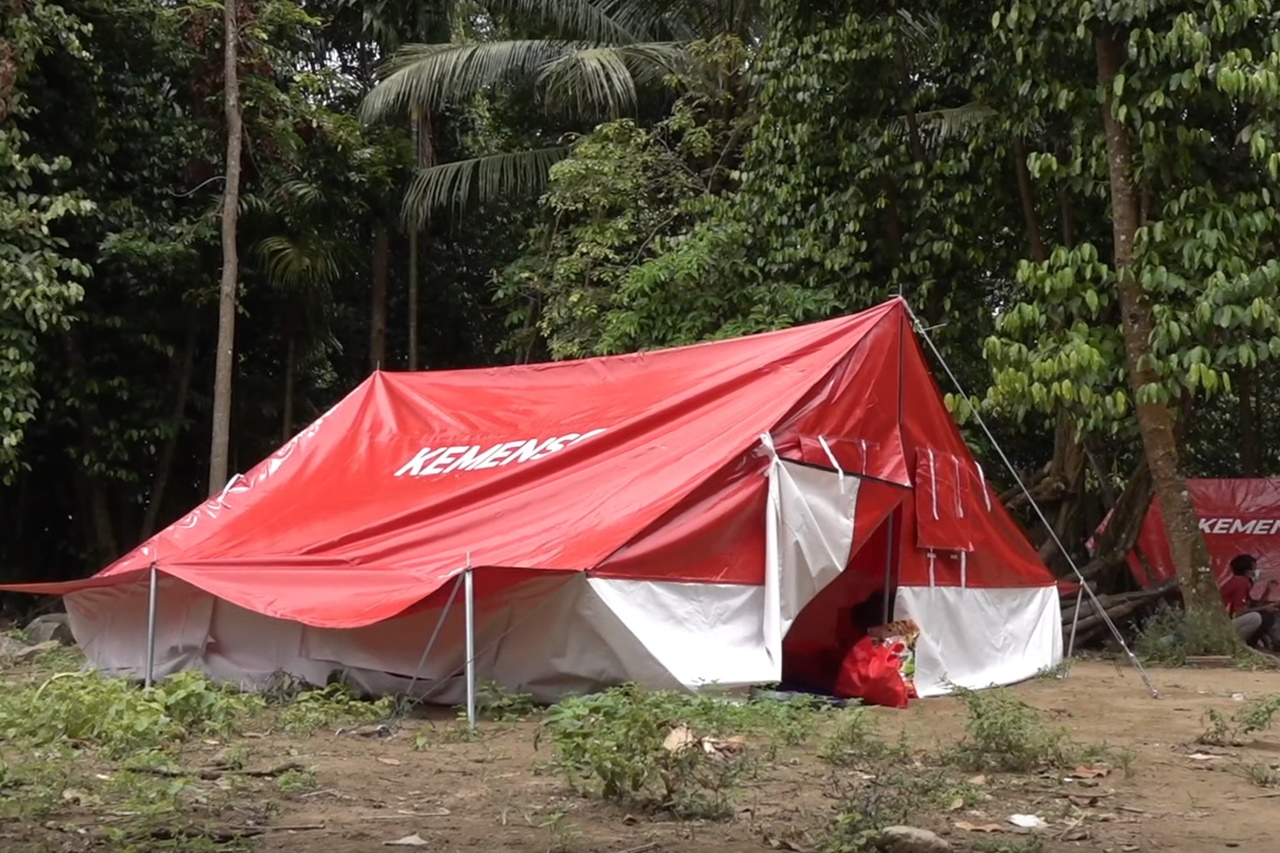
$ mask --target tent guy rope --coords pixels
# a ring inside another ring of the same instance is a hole
[[[413,697],[406,694],[406,708],[424,703],[437,692],[439,688],[474,665],[480,656],[492,650],[517,629],[531,620],[557,599],[555,593],[544,596],[541,601],[520,618],[514,620],[494,639],[478,651],[472,651],[461,664],[440,678],[434,680],[421,696]],[[450,604],[446,604],[445,612],[441,617],[442,621],[448,610]],[[583,574],[589,578],[590,571]],[[449,603],[453,601],[451,596]]]
[[[978,409],[947,361],[933,341],[924,325],[904,298],[903,303],[919,336],[936,358],[961,397],[967,405],[975,420],[1014,479],[1019,489],[1028,500],[1029,504],[1076,576],[1080,585],[1080,595],[1087,595],[1108,628],[1142,679],[1153,698],[1160,698],[1160,694],[1139,660],[1129,647],[1118,627],[1106,612],[1052,525],[981,415]]]
[[[411,695],[414,687],[420,676],[427,659],[437,640],[453,604],[459,589],[463,583],[463,575],[460,573],[452,586],[450,593],[441,611],[440,615],[425,647],[409,684],[405,691],[405,695]]]

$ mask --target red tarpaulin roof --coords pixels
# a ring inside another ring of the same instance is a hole
[[[596,570],[602,575],[707,582],[762,583],[766,459],[758,438],[769,431],[782,455],[829,467],[832,454],[845,470],[877,478],[883,490],[909,486],[928,466],[934,519],[943,494],[942,537],[955,527],[975,555],[969,583],[1012,586],[1050,583],[1048,574],[1001,507],[966,517],[962,485],[988,491],[940,397],[911,331],[906,303],[896,300],[856,315],[777,332],[662,351],[572,362],[459,371],[374,374],[324,416],[225,490],[91,579],[61,584],[9,585],[6,590],[53,594],[141,579],[150,566],[253,611],[319,626],[354,627],[387,619],[435,592],[466,565],[554,572]],[[940,452],[934,460],[907,451],[926,444]]]

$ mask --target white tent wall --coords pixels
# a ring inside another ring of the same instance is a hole
[[[1017,683],[1062,662],[1063,648],[1059,597],[1056,586],[1021,588],[929,587],[900,586],[895,599],[895,619],[912,619],[923,628],[916,648],[916,690],[921,697],[946,695],[952,684],[974,690]]]
[[[803,608],[847,567],[854,537],[854,522],[860,483],[860,478],[780,460],[775,454],[771,464],[766,535],[765,598],[765,642],[778,673],[772,680],[781,679],[782,661],[782,640]]]
[[[158,587],[155,675],[158,680],[183,669],[197,669],[216,680],[262,689],[278,669],[321,685],[337,670],[352,684],[375,695],[406,691],[444,608],[440,605],[357,629],[324,629],[262,615],[215,598],[181,581],[163,576]],[[596,595],[583,574],[533,579],[517,586],[499,602],[477,602],[475,643],[478,678],[530,693],[542,702],[629,679],[661,689],[681,686]],[[85,590],[66,597],[71,630],[92,666],[107,673],[140,677],[145,670],[148,588],[144,585]],[[465,630],[461,593],[449,609],[436,642],[420,668],[414,693],[429,693],[431,701],[459,705],[464,699]]]
[[[858,479],[775,459],[770,468],[765,582],[762,586],[611,579],[578,574],[534,577],[511,588],[500,600],[477,601],[475,649],[477,676],[546,700],[631,680],[655,688],[738,687],[781,679],[781,638],[805,604],[843,570],[849,559]],[[158,680],[184,669],[198,669],[215,679],[260,689],[281,669],[318,685],[340,670],[347,681],[373,694],[403,692],[417,672],[416,692],[429,691],[432,701],[457,704],[464,698],[465,631],[462,595],[454,597],[432,649],[418,671],[423,651],[440,620],[444,604],[357,629],[324,629],[262,615],[219,599],[161,572],[158,587],[154,674]],[[146,669],[148,584],[85,590],[65,598],[72,630],[92,666],[110,673],[140,676]]]

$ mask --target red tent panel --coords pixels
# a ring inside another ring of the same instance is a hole
[[[1210,555],[1217,581],[1221,584],[1230,577],[1229,561],[1238,554],[1251,554],[1259,559],[1259,568],[1265,577],[1280,580],[1280,479],[1190,479],[1188,487]],[[1176,576],[1158,503],[1153,501],[1142,526],[1136,550],[1129,555],[1129,564],[1135,578],[1144,588],[1160,585]]]
[[[7,588],[56,594],[108,583],[140,583],[151,565],[221,598],[257,612],[323,627],[359,627],[389,618],[436,592],[466,565],[537,572],[592,571],[602,576],[711,583],[762,584],[767,460],[759,436],[769,433],[782,457],[868,477],[859,511],[882,516],[900,501],[899,488],[922,489],[918,458],[930,451],[953,467],[943,501],[955,509],[935,545],[970,550],[963,575],[934,568],[933,581],[981,586],[1043,586],[1052,580],[1003,508],[995,503],[940,395],[912,331],[904,302],[897,300],[857,315],[773,333],[662,351],[574,362],[480,370],[373,375],[320,420],[228,488],[91,579],[69,584]],[[901,583],[928,585],[929,568],[909,512],[903,512]]]

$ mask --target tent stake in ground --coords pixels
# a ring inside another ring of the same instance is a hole
[[[928,331],[915,313],[903,300],[915,329],[938,361],[972,414],[975,420],[1008,470],[1040,521],[1044,525],[1055,545],[1066,560],[1080,584],[1080,594],[1088,596],[1128,658],[1136,669],[1153,698],[1160,698],[1160,693],[1151,681],[1147,672],[1124,639],[1122,634],[1101,604],[1045,514],[1038,504],[982,417],[977,407],[929,335]]]
[[[146,659],[144,686],[148,688],[152,687],[154,672],[158,582],[156,565],[152,563],[149,573],[149,588]]]

